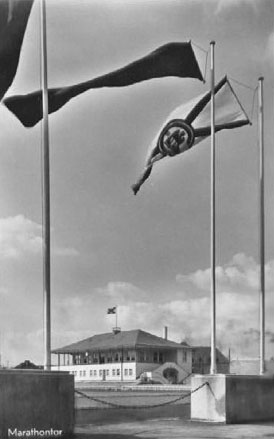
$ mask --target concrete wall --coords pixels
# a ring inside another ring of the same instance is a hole
[[[191,420],[197,420],[213,422],[226,422],[225,386],[225,375],[194,375],[191,379],[191,391],[193,391],[203,385],[203,387],[191,394]],[[205,384],[209,382],[209,385]]]
[[[238,376],[228,375],[226,379],[226,401],[227,423],[235,423],[253,421],[263,421],[274,420],[274,378],[259,376]]]
[[[31,429],[35,429],[39,431],[62,430],[63,434],[67,435],[73,432],[74,424],[74,378],[67,373],[23,370],[0,370],[0,438],[16,437],[8,433],[17,429],[17,436],[19,431],[31,431]]]
[[[265,421],[274,421],[274,378],[272,377],[253,375],[254,376],[234,375],[220,375],[196,375],[192,378],[191,385],[192,391],[196,389],[200,386],[203,386],[191,395],[191,419],[212,422],[237,423]]]

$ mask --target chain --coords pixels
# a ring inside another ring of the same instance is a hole
[[[187,394],[179,396],[179,397],[170,401],[165,402],[153,405],[123,405],[112,403],[111,402],[102,400],[88,395],[78,390],[75,390],[75,393],[92,401],[100,403],[107,405],[111,407],[125,409],[143,409],[160,407],[175,403],[179,401],[189,397],[192,394],[199,390],[206,385],[210,385],[208,384],[210,383],[206,382],[201,385]]]

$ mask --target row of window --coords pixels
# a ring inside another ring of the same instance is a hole
[[[90,353],[86,352],[86,354],[79,354],[73,355],[73,364],[98,364],[111,363],[125,361],[135,361],[136,357],[135,352],[117,352],[112,354],[110,353],[107,354],[95,352],[96,353]]]
[[[133,356],[124,358],[116,356],[115,358],[107,358],[103,357],[97,358],[94,359],[89,357],[83,358],[74,358],[73,360],[73,364],[78,364],[76,365],[83,364],[102,364],[119,362],[125,361],[129,362],[130,361],[135,361],[135,357]]]
[[[89,374],[90,377],[96,377],[98,376],[102,378],[108,376],[110,376],[110,373],[113,377],[116,376],[120,376],[122,370],[118,369],[114,369],[108,370],[110,369],[104,369],[96,370],[90,369]],[[84,370],[79,370],[81,371],[71,371],[71,373],[75,376],[83,377],[87,377],[88,375],[88,371]],[[126,369],[128,368],[124,369],[124,376],[133,376],[133,369]]]
[[[87,364],[101,364],[129,362],[133,362],[137,361],[143,363],[152,363],[161,364],[167,361],[174,361],[175,357],[169,353],[161,351],[162,350],[157,351],[139,350],[141,351],[134,352],[134,351],[110,353],[96,352],[87,352],[84,354],[76,354],[72,355],[72,364],[76,365]],[[181,361],[186,363],[188,359],[187,350],[183,350],[182,353]],[[70,364],[69,358],[66,364]],[[65,365],[65,359],[64,362]]]

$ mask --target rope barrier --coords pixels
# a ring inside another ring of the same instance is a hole
[[[196,392],[206,385],[210,385],[208,384],[210,383],[206,382],[201,385],[195,389],[188,393],[170,401],[165,402],[152,405],[153,404],[147,405],[123,405],[114,403],[107,401],[102,400],[98,398],[93,397],[82,392],[78,390],[75,390],[75,393],[85,398],[95,402],[107,405],[111,407],[125,409],[143,409],[160,407],[175,403],[188,397],[192,394]]]

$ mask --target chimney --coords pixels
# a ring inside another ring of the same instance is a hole
[[[168,338],[168,327],[166,326],[164,326],[164,339],[167,340]]]

